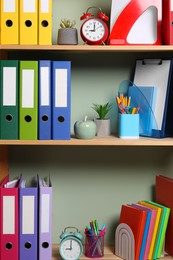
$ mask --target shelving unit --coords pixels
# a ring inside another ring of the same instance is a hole
[[[136,140],[123,140],[113,135],[109,137],[105,138],[99,138],[99,137],[89,140],[80,140],[73,137],[69,141],[57,140],[43,141],[39,140],[35,141],[9,140],[0,140],[0,181],[8,174],[8,148],[15,146],[93,146],[98,147],[96,146],[129,147],[168,147],[173,147],[173,138],[165,138],[161,139],[147,138],[141,137]],[[29,51],[34,53],[38,51],[47,51],[50,53],[55,52],[66,53],[81,53],[85,54],[94,52],[107,53],[133,53],[164,53],[172,55],[173,51],[173,46],[97,46],[79,45],[75,46],[65,45],[58,46],[58,45],[47,46],[13,45],[0,45],[0,59],[8,59],[8,54],[15,52],[23,52],[24,54]],[[105,257],[102,259],[116,260],[121,259],[114,255],[112,248],[105,247]],[[57,245],[53,245],[53,255],[52,260],[60,260],[59,256],[57,252]],[[161,259],[169,260],[173,259],[172,257],[168,256]],[[82,260],[87,259],[83,255]]]

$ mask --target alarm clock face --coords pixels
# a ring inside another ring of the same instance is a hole
[[[108,30],[106,25],[102,20],[94,18],[91,18],[84,22],[84,23],[81,28],[81,36],[84,41],[90,44],[100,44],[106,40],[108,35]]]
[[[80,255],[81,257],[82,251],[81,247],[80,242],[73,238],[65,238],[67,239],[63,239],[65,240],[61,242],[60,253],[62,258],[66,260],[74,260],[79,259]]]

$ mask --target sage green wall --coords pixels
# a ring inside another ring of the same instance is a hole
[[[67,226],[76,226],[83,232],[86,225],[93,219],[97,218],[100,224],[107,223],[106,243],[114,244],[114,233],[119,217],[120,210],[123,203],[131,203],[145,199],[154,199],[155,174],[172,174],[172,167],[173,149],[168,147],[74,147],[52,146],[10,146],[9,168],[11,179],[21,174],[28,179],[38,174],[44,177],[50,174],[53,185],[53,242],[59,242],[58,238],[62,230]],[[42,51],[11,53],[9,58],[16,59],[33,59],[72,60],[72,78],[71,85],[72,89],[71,98],[72,107],[71,116],[71,131],[73,134],[73,126],[76,120],[82,120],[86,114],[92,120],[96,115],[91,107],[93,102],[95,103],[112,102],[113,108],[109,115],[111,119],[111,129],[113,133],[117,132],[117,108],[115,103],[115,99],[120,83],[124,80],[130,79],[133,72],[136,58],[145,58],[166,57],[165,53],[123,53],[99,52],[95,53],[89,52],[56,52]],[[81,23],[78,19],[89,6],[101,6],[105,12],[109,13],[111,1],[100,0],[100,1],[59,0],[54,2],[53,7],[53,41],[56,43],[58,25],[61,18],[67,18],[76,19],[78,28],[80,27]]]

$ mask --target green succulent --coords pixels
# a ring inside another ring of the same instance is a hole
[[[108,112],[112,109],[112,106],[109,102],[103,105],[97,104],[93,104],[93,107],[92,108],[98,113],[99,117],[99,119],[105,119],[106,116]]]
[[[61,19],[60,26],[62,28],[74,28],[76,24],[76,21],[75,20],[71,21],[68,19]]]

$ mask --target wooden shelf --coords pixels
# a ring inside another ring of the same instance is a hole
[[[115,52],[158,52],[173,51],[173,46],[169,45],[139,45],[141,46],[135,45],[129,45],[113,46],[105,45],[107,46],[100,45],[102,46],[96,45],[97,46],[83,45],[0,45],[0,51],[21,51],[26,50],[30,51],[39,50],[60,51],[88,51]]]
[[[134,139],[128,139],[124,140],[114,136],[107,136],[109,137],[100,138],[102,137],[97,137],[94,139],[87,140],[81,139],[72,138],[71,140],[0,140],[0,145],[49,145],[78,146],[173,146],[173,138],[163,138],[159,139],[153,138],[149,138],[141,137],[138,139],[132,140]]]
[[[119,257],[114,254],[114,248],[112,247],[106,246],[104,249],[104,257],[102,258],[97,258],[97,259],[108,260],[121,260],[123,259]],[[56,244],[53,245],[52,256],[52,260],[61,260],[61,258],[58,251],[58,245]],[[173,257],[170,256],[166,256],[161,258],[163,260],[173,260]],[[82,260],[86,260],[91,258],[88,258],[83,255],[80,259]],[[96,257],[95,259],[96,260]]]

